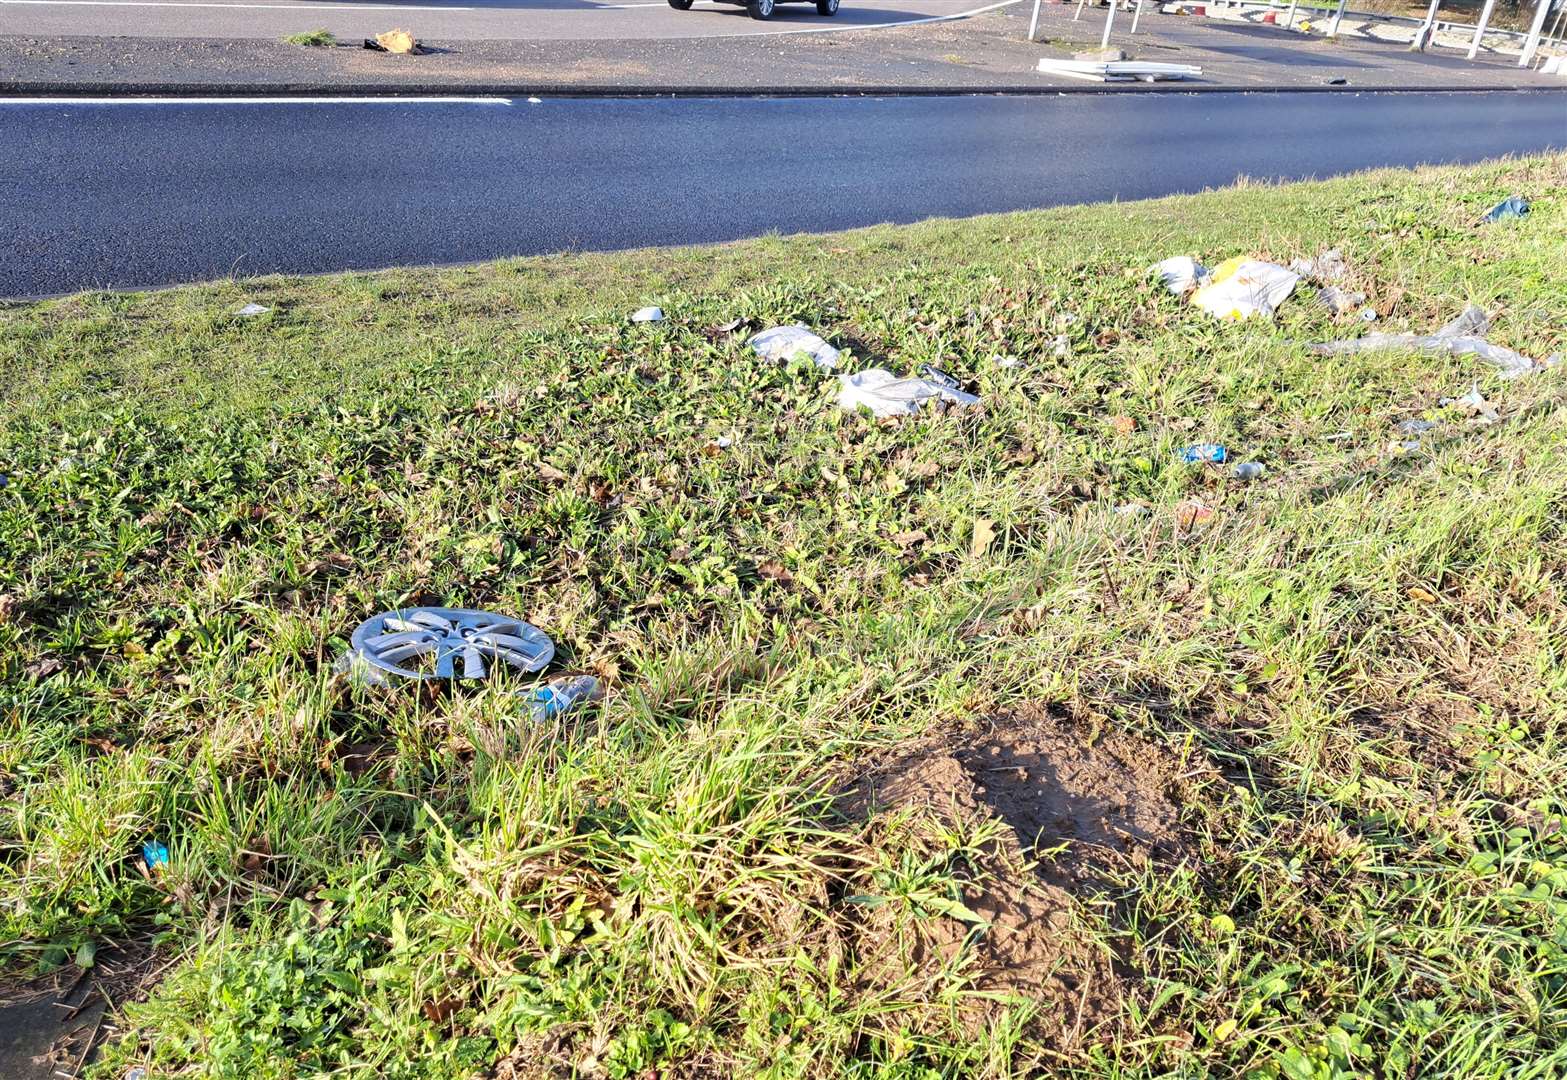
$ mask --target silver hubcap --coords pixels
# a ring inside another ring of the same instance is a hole
[[[554,647],[549,637],[532,625],[517,619],[476,610],[423,607],[381,613],[361,624],[351,635],[350,658],[382,678],[387,675],[416,680],[439,679],[482,679],[495,667],[494,660],[525,673],[539,671],[553,659]],[[411,660],[417,667],[403,666]]]

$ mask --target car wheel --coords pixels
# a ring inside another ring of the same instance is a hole
[[[816,7],[819,15],[831,17],[837,13],[839,6],[839,0],[817,0]]]
[[[692,7],[694,0],[668,0],[669,6],[677,10],[683,11],[688,10]]]
[[[748,0],[746,7],[749,14],[753,19],[762,20],[770,19],[775,9],[775,0]]]

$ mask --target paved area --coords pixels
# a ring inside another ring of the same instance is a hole
[[[851,0],[831,19],[818,15],[813,4],[786,4],[767,22],[752,20],[742,7],[701,0],[689,11],[674,11],[665,0],[464,0],[459,3],[334,3],[315,0],[0,0],[0,18],[9,33],[39,36],[88,35],[107,37],[260,39],[273,42],[288,34],[321,27],[346,40],[360,39],[395,26],[411,29],[420,37],[443,42],[650,39],[771,35],[897,24],[973,13],[996,0]]]
[[[516,254],[720,241],[769,232],[814,231],[1097,200],[1143,198],[1228,184],[1238,176],[1296,179],[1384,165],[1461,161],[1567,147],[1559,120],[1567,96],[1543,93],[1336,95],[1280,93],[1260,99],[1241,94],[1044,96],[557,100],[425,105],[367,100],[343,104],[2,104],[9,167],[0,166],[0,295],[46,294],[95,286],[135,286],[217,277],[466,261]]]
[[[838,18],[822,19],[810,8],[790,9],[778,26],[810,30],[831,24],[838,32],[676,38],[653,36],[517,41],[433,40],[429,56],[394,56],[357,47],[303,48],[255,37],[201,38],[0,36],[0,92],[212,92],[248,88],[273,92],[351,88],[362,91],[469,89],[519,94],[689,89],[720,91],[984,90],[1099,89],[1103,86],[1035,72],[1038,58],[1097,45],[1106,9],[1087,8],[1077,22],[1072,5],[1044,5],[1037,43],[1027,41],[1030,4],[1019,0],[966,19],[857,31],[855,0],[847,0]],[[1316,88],[1369,89],[1567,87],[1567,81],[1520,70],[1510,57],[1483,54],[1473,62],[1448,49],[1415,54],[1398,45],[1359,37],[1328,41],[1269,26],[1149,12],[1130,36],[1128,15],[1119,14],[1113,42],[1138,58],[1198,64],[1205,74],[1182,88]],[[735,8],[674,12],[666,8],[632,10],[631,17],[696,26],[759,26]],[[379,16],[365,15],[364,32],[385,26]],[[959,10],[959,0],[929,0]],[[1121,84],[1124,90],[1155,89],[1141,84]]]

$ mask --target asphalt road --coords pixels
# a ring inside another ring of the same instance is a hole
[[[345,41],[356,41],[394,27],[407,28],[423,39],[442,41],[636,40],[823,32],[894,25],[958,16],[1021,0],[847,0],[834,18],[819,17],[813,3],[787,3],[767,22],[752,20],[743,8],[701,0],[690,11],[674,11],[665,0],[434,0],[345,2],[330,0],[0,0],[0,34],[42,37],[81,35],[112,37],[265,39],[272,42],[291,34],[323,27]]]
[[[1252,178],[1320,177],[1373,166],[1462,161],[1567,147],[1567,93],[1183,95],[919,98],[548,100],[539,103],[131,104],[0,104],[0,296],[42,295],[100,286],[143,286],[216,277],[469,261],[512,254],[720,241],[775,231],[814,231],[1079,202],[1161,196]]]

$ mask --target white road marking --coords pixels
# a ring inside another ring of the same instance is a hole
[[[480,9],[471,7],[430,6],[317,4],[192,2],[194,0],[0,0],[0,4],[48,6],[98,6],[206,8],[272,9],[295,11],[318,10],[353,11],[377,10],[384,11],[475,11]]]
[[[124,97],[102,98],[48,97],[23,98],[0,97],[0,106],[81,105],[105,106],[150,105],[280,105],[314,104],[335,105],[368,104],[446,104],[511,105],[512,99],[492,96],[464,97],[400,97],[392,96],[370,97],[238,97]]]

